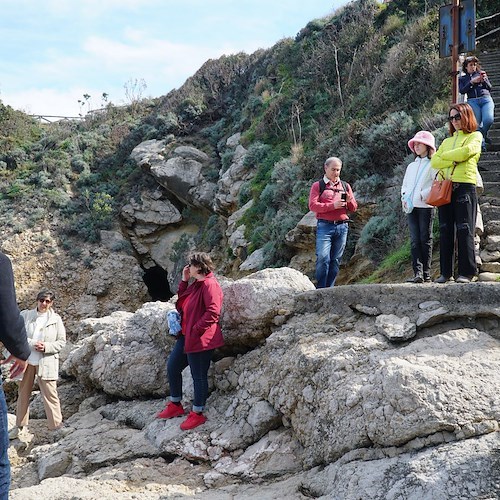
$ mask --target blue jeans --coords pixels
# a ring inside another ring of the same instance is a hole
[[[475,275],[477,271],[475,255],[474,238],[477,209],[477,202],[476,185],[464,183],[454,183],[451,203],[438,208],[440,231],[440,259],[441,275],[448,277],[453,276],[455,245],[455,237],[458,244],[458,274],[462,276],[471,277]]]
[[[486,97],[472,98],[467,100],[467,102],[472,108],[478,124],[478,129],[482,134],[484,139],[486,139],[489,130],[494,120],[494,102],[491,96],[484,96]]]
[[[316,272],[317,288],[333,287],[339,270],[340,263],[346,244],[348,232],[348,224],[335,224],[322,221],[318,219],[317,223],[316,242]]]
[[[415,276],[419,276],[425,278],[430,278],[430,272],[432,256],[432,230],[434,215],[434,208],[420,208],[416,207],[408,215],[408,222],[411,244],[411,249],[412,265]]]
[[[208,372],[214,349],[210,350],[186,354],[184,350],[185,339],[184,335],[180,335],[177,340],[167,362],[167,371],[170,388],[170,401],[179,403],[182,399],[182,371],[189,365],[193,380],[194,390],[194,398],[192,410],[196,412],[202,412],[208,397]]]
[[[7,408],[3,388],[0,382],[0,462],[0,500],[8,500],[8,495],[10,484],[10,465],[8,457],[9,436],[8,435]]]

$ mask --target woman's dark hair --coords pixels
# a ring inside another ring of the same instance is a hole
[[[48,289],[43,289],[39,291],[39,292],[36,299],[38,301],[42,299],[49,299],[52,301],[54,301],[56,297],[54,292]]]
[[[454,110],[461,114],[461,120],[460,124],[464,133],[471,133],[477,130],[477,121],[471,106],[467,103],[460,103],[458,104],[453,104],[450,108],[448,115],[449,116],[451,111]],[[449,121],[449,131],[451,136],[454,134],[455,130],[452,123]]]
[[[199,252],[193,253],[188,257],[188,262],[193,265],[199,269],[201,273],[206,275],[213,271],[215,267],[211,258],[207,253]]]
[[[480,63],[476,56],[469,56],[465,58],[462,64],[462,71],[465,73],[467,73],[467,66],[470,62],[474,62],[477,63],[477,69],[481,68],[480,67]]]

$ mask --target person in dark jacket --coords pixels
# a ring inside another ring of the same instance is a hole
[[[189,364],[194,386],[194,398],[192,410],[180,426],[182,430],[189,430],[205,423],[207,419],[203,413],[208,393],[208,371],[214,350],[224,345],[222,333],[219,321],[222,306],[223,296],[222,290],[213,273],[214,265],[209,255],[205,253],[193,253],[188,260],[188,264],[183,268],[182,279],[179,285],[176,307],[180,314],[182,330],[178,335],[176,343],[169,357],[167,364],[167,370],[170,388],[170,401],[164,410],[157,414],[157,418],[167,419],[184,415],[185,411],[182,405],[182,372]],[[188,285],[189,278],[194,278],[194,282]]]
[[[474,56],[469,56],[463,61],[462,69],[465,74],[459,78],[459,93],[467,95],[467,103],[472,107],[478,126],[478,131],[482,133],[483,137],[483,150],[486,150],[486,144],[491,142],[487,136],[490,128],[494,120],[494,102],[491,94],[492,86],[486,73],[481,69],[479,60]]]
[[[30,355],[30,349],[24,324],[17,304],[14,285],[14,280],[11,262],[7,256],[0,252],[0,341],[9,352],[8,358],[0,362],[1,364],[12,363],[10,370],[10,377],[14,378],[23,374],[27,365],[26,361]],[[0,500],[7,500],[10,484],[10,466],[8,456],[9,437],[8,433],[7,410],[4,392],[0,382]]]

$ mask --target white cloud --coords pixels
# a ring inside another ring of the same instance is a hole
[[[102,91],[80,87],[73,87],[64,91],[57,91],[53,89],[45,88],[32,88],[17,92],[10,93],[6,95],[0,93],[0,97],[4,103],[16,109],[22,110],[28,114],[39,115],[52,115],[72,117],[78,117],[80,113],[85,114],[88,108],[87,104],[81,108],[77,100],[83,100],[83,95],[87,93],[92,96],[89,104],[92,110],[101,107],[101,101]]]

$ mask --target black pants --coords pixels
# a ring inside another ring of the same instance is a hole
[[[440,231],[440,262],[441,274],[447,278],[453,275],[455,242],[455,235],[458,245],[458,274],[462,276],[473,277],[477,272],[474,247],[474,237],[477,206],[476,186],[468,183],[454,183],[451,203],[438,208]]]
[[[412,265],[415,276],[419,276],[425,278],[430,278],[430,272],[432,256],[432,230],[434,215],[434,208],[415,208],[408,215],[408,223],[410,235],[411,247]]]

